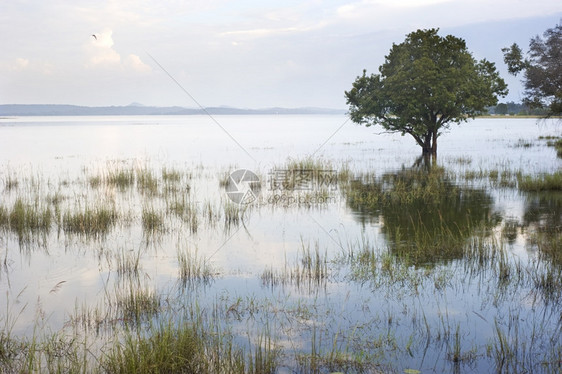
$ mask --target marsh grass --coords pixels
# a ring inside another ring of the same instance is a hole
[[[138,276],[141,269],[140,264],[141,251],[139,250],[136,251],[123,249],[119,252],[115,252],[115,257],[117,272],[119,276]]]
[[[225,228],[229,228],[233,226],[238,226],[243,219],[244,212],[246,211],[247,206],[242,206],[229,201],[225,201],[223,205],[224,221]]]
[[[271,172],[271,187],[275,190],[279,189],[285,191],[299,191],[303,189],[316,189],[326,187],[323,185],[337,183],[337,172],[333,167],[331,162],[320,158],[306,157],[307,158],[296,159],[290,158],[283,164],[274,166]]]
[[[549,230],[547,229],[537,230],[530,235],[529,240],[530,244],[536,245],[540,252],[545,257],[544,259],[562,267],[562,227],[553,227]]]
[[[172,168],[163,167],[161,172],[162,176],[162,180],[167,183],[178,183],[180,182],[182,178],[182,174],[179,170]]]
[[[189,196],[183,194],[179,196],[178,195],[174,196],[173,200],[166,200],[167,212],[172,214],[179,218],[188,225],[191,233],[196,233],[199,225],[198,210],[198,206],[196,202],[192,200]]]
[[[53,212],[49,207],[39,203],[38,201],[32,202],[28,202],[18,197],[10,209],[4,206],[0,206],[0,229],[10,231],[17,235],[20,244],[31,240],[40,236],[45,237],[50,231],[55,218]]]
[[[86,207],[80,211],[66,211],[62,217],[62,222],[64,233],[96,237],[108,234],[118,221],[119,215],[114,207],[99,206],[94,208]]]
[[[142,211],[142,216],[141,218],[142,222],[142,226],[144,234],[148,236],[164,232],[165,230],[164,218],[163,214],[157,211],[152,207],[144,207]]]
[[[198,251],[185,250],[178,248],[177,257],[179,269],[179,278],[183,286],[189,285],[189,286],[201,283],[206,284],[210,283],[214,278],[215,272],[207,259],[198,255]]]
[[[261,281],[264,286],[273,287],[280,285],[293,285],[300,289],[304,288],[310,291],[325,287],[328,279],[329,273],[327,254],[320,251],[319,244],[315,243],[314,251],[310,249],[310,245],[301,241],[301,246],[297,256],[293,265],[289,264],[286,259],[284,269],[277,270],[272,268],[264,270],[261,275]]]
[[[550,147],[554,147],[557,153],[557,157],[562,158],[562,139],[561,137],[553,136],[548,136],[544,137],[539,137],[539,139],[542,139],[547,140],[546,145]]]
[[[19,181],[15,175],[8,174],[4,179],[4,188],[5,192],[10,192],[17,189],[19,185]]]
[[[389,243],[389,251],[404,260],[408,260],[411,264],[422,265],[462,258],[464,245],[471,236],[477,232],[486,233],[499,222],[500,218],[492,209],[492,199],[485,190],[458,185],[452,182],[456,178],[450,175],[442,168],[433,166],[429,169],[405,169],[395,173],[389,173],[376,178],[369,176],[361,176],[350,183],[345,193],[346,203],[364,219],[383,222],[381,230]]]
[[[0,330],[0,372],[124,372],[274,373],[287,371],[316,373],[351,372],[379,373],[378,368],[386,364],[400,372],[402,356],[412,361],[437,358],[435,371],[461,371],[472,368],[473,362],[499,372],[559,372],[560,343],[559,312],[562,303],[561,244],[557,210],[548,205],[531,219],[527,211],[521,221],[505,219],[500,228],[489,196],[476,189],[456,185],[450,172],[437,170],[432,171],[408,171],[392,176],[346,178],[347,203],[359,219],[370,217],[377,225],[365,225],[365,233],[372,228],[385,239],[378,247],[365,240],[343,250],[339,261],[329,260],[330,247],[320,249],[319,241],[301,242],[294,258],[279,267],[271,267],[261,274],[262,283],[267,286],[288,285],[296,288],[249,296],[241,295],[235,303],[219,292],[217,298],[227,298],[228,305],[212,300],[215,289],[210,288],[161,290],[160,283],[140,267],[141,251],[127,251],[128,245],[117,245],[103,252],[115,273],[108,277],[117,284],[113,293],[104,285],[105,297],[96,308],[88,305],[54,334],[38,331],[30,337],[14,336],[9,329]],[[102,236],[125,219],[114,207],[132,206],[133,233],[142,228],[144,235],[159,232],[199,239],[205,234],[216,235],[214,224],[224,219],[225,226],[243,224],[244,208],[236,205],[229,207],[222,201],[207,201],[199,211],[185,190],[165,187],[178,185],[185,176],[172,170],[149,171],[147,187],[139,187],[139,170],[125,167],[117,171],[133,171],[133,182],[108,182],[107,176],[100,177],[95,188],[109,185],[132,192],[118,197],[112,206],[96,200],[93,208],[83,208],[85,195],[77,194],[75,205],[68,201],[70,186],[54,194],[23,199],[11,196],[10,205],[0,205],[0,226],[7,231],[23,223],[26,232],[43,232],[35,219],[27,220],[28,211],[52,211],[49,227],[59,224],[66,233]],[[177,281],[185,286],[211,282],[217,274],[203,255],[177,247]],[[532,247],[529,263],[515,259],[506,249],[505,240],[514,240],[521,231]],[[490,328],[491,339],[485,347],[474,332],[471,318],[482,318]],[[476,309],[457,312],[447,299],[458,295],[477,300]],[[201,234],[192,235],[196,230],[171,225],[181,220],[190,224],[200,215]],[[495,184],[501,185],[504,171],[497,169],[482,173]],[[104,191],[88,191],[88,197],[105,198]],[[352,299],[331,297],[331,292],[346,292]],[[275,343],[276,334],[282,335],[284,349]],[[32,190],[20,182],[18,192]],[[339,303],[352,309],[337,311]],[[283,327],[268,328],[272,320]],[[461,213],[449,216],[446,208]],[[312,167],[303,162],[296,167]],[[38,307],[38,320],[44,313]],[[516,174],[505,174],[506,181]]]
[[[146,321],[155,316],[160,312],[161,306],[161,299],[157,292],[151,288],[142,286],[137,282],[131,281],[127,287],[117,287],[115,293],[115,305],[117,308],[117,313],[122,315],[122,320],[126,322],[130,322],[137,324]]]
[[[109,170],[106,176],[106,183],[112,186],[116,187],[120,190],[123,191],[133,186],[135,179],[135,174],[132,168],[124,169]],[[89,183],[92,184],[92,179]]]
[[[159,181],[158,179],[151,169],[145,168],[140,168],[136,170],[137,186],[138,191],[143,194],[150,196],[157,196],[159,189]]]
[[[545,191],[562,191],[562,171],[558,171],[551,174],[543,174],[535,176],[527,175],[522,175],[518,177],[518,188],[522,191],[532,192]]]
[[[209,369],[205,354],[205,343],[194,328],[187,323],[177,327],[169,323],[151,328],[147,334],[139,334],[135,331],[127,331],[123,341],[116,341],[113,347],[101,364],[105,372],[126,374],[141,373],[208,373]]]
[[[232,341],[232,337],[224,333],[216,333],[216,328],[211,326],[206,328],[197,321],[182,321],[178,323],[162,322],[157,325],[152,325],[147,332],[140,332],[136,330],[128,330],[122,340],[116,342],[101,362],[104,372],[128,374],[139,373],[200,373],[204,374],[223,373],[271,374],[275,373],[278,367],[278,352],[269,336],[259,337],[254,347],[247,350],[236,348]]]

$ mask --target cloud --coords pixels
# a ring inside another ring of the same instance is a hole
[[[87,53],[89,55],[87,67],[112,66],[120,64],[121,58],[118,52],[113,49],[114,42],[112,37],[113,31],[109,29],[105,29],[104,31],[94,34],[86,47]]]
[[[112,37],[113,31],[106,28],[103,32],[96,34],[95,33],[92,37],[92,41],[91,41],[93,45],[99,48],[111,48],[114,44],[114,42]]]
[[[135,71],[142,73],[148,72],[152,70],[151,67],[143,62],[138,55],[132,54],[130,54],[125,61],[125,66],[131,68]]]
[[[16,70],[22,70],[26,69],[29,65],[29,60],[24,58],[20,58],[22,57],[16,59],[14,64],[13,67]]]
[[[136,72],[143,73],[151,71],[151,67],[143,62],[139,56],[135,54],[129,54],[126,58],[122,58],[119,52],[114,49],[113,31],[110,29],[106,29],[101,32],[94,34],[86,47],[87,52],[89,57],[86,66],[90,68],[96,68],[100,67],[107,68],[120,68],[128,70],[132,70]]]

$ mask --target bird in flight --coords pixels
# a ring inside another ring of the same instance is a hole
[[[97,40],[97,36],[94,34],[90,35],[96,40]]]

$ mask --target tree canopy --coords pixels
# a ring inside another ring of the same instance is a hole
[[[497,95],[506,96],[507,86],[496,70],[494,63],[484,60],[476,61],[468,50],[464,40],[450,35],[444,37],[438,36],[438,28],[427,30],[418,30],[407,35],[403,43],[393,45],[383,65],[379,67],[379,73],[368,76],[366,70],[355,81],[351,90],[345,92],[351,120],[364,126],[380,125],[387,131],[411,135],[422,148],[424,154],[437,154],[437,139],[444,129],[448,129],[451,123],[460,123],[486,110],[486,107],[497,104]]]
[[[534,37],[530,40],[529,47],[528,58],[523,58],[523,52],[519,46],[515,43],[510,47],[502,49],[504,56],[504,60],[508,67],[508,71],[515,76],[524,70],[524,78],[525,94],[524,103],[533,108],[547,108],[547,116],[558,115],[562,115],[562,23],[553,28],[547,29],[543,35],[544,39],[539,36]]]

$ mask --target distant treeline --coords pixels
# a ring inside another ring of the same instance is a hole
[[[532,115],[545,116],[547,113],[547,109],[541,108],[536,108],[530,109],[527,105],[520,103],[510,102],[505,103],[500,103],[495,106],[488,108],[489,114],[500,115]]]
[[[8,104],[6,105],[0,105],[0,116],[77,116],[100,115],[190,115],[211,114],[215,115],[226,114],[230,115],[243,114],[344,114],[345,110],[308,107],[300,108],[276,108],[254,109],[244,109],[228,107],[210,107],[203,109],[179,107],[180,106],[166,107],[158,107],[137,105],[121,106],[90,107],[84,106],[67,105],[35,104],[30,105],[22,104]]]

